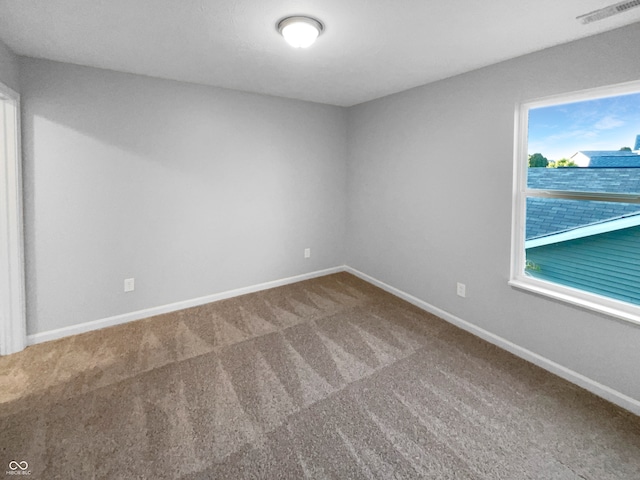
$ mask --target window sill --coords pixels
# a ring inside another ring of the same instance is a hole
[[[633,310],[640,312],[640,308],[633,305],[577,290],[566,287],[537,280],[525,279],[512,279],[507,283],[511,286],[523,290],[544,296],[602,314],[640,326],[640,313],[634,313]]]

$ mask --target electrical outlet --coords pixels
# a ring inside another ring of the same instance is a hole
[[[311,249],[309,248],[305,248],[304,251],[304,258],[310,258],[311,256]]]
[[[464,298],[465,296],[466,298],[466,285],[458,282],[457,285],[457,295]]]
[[[135,290],[135,279],[133,278],[129,278],[124,280],[124,292],[130,292]]]

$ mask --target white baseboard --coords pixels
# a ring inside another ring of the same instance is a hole
[[[344,270],[418,307],[443,319],[454,325],[475,335],[507,351],[595,394],[635,414],[640,416],[640,401],[626,395],[559,364],[540,355],[479,327],[413,296],[346,265]]]
[[[331,268],[210,295],[97,320],[27,336],[27,343],[31,345],[120,324],[205,304],[246,294],[290,284],[343,271],[346,271],[380,288],[481,338],[579,386],[635,414],[640,416],[640,401],[626,395],[507,340],[413,296],[348,266],[340,266]]]
[[[272,281],[250,286],[174,303],[96,320],[48,331],[38,333],[27,336],[27,344],[32,345],[65,337],[121,324],[158,315],[172,312],[242,295],[298,282],[343,271],[345,271],[345,265],[331,268]]]

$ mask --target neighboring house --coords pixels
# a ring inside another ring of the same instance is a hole
[[[633,151],[617,150],[595,151],[581,151],[577,152],[570,158],[578,167],[601,168],[640,168],[640,135],[637,135],[634,146]]]
[[[527,202],[527,222],[525,246],[529,275],[539,278],[640,305],[640,204],[542,198],[529,198]],[[635,168],[529,168],[528,173],[528,187],[547,190],[570,190],[594,192],[640,193],[640,171]]]
[[[574,154],[570,159],[579,167],[600,168],[636,168],[640,167],[640,155],[631,151],[581,151]]]

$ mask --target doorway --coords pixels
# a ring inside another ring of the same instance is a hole
[[[22,188],[20,130],[20,100],[19,95],[0,82],[0,356],[18,352],[26,347],[26,338],[23,225],[22,204]]]

